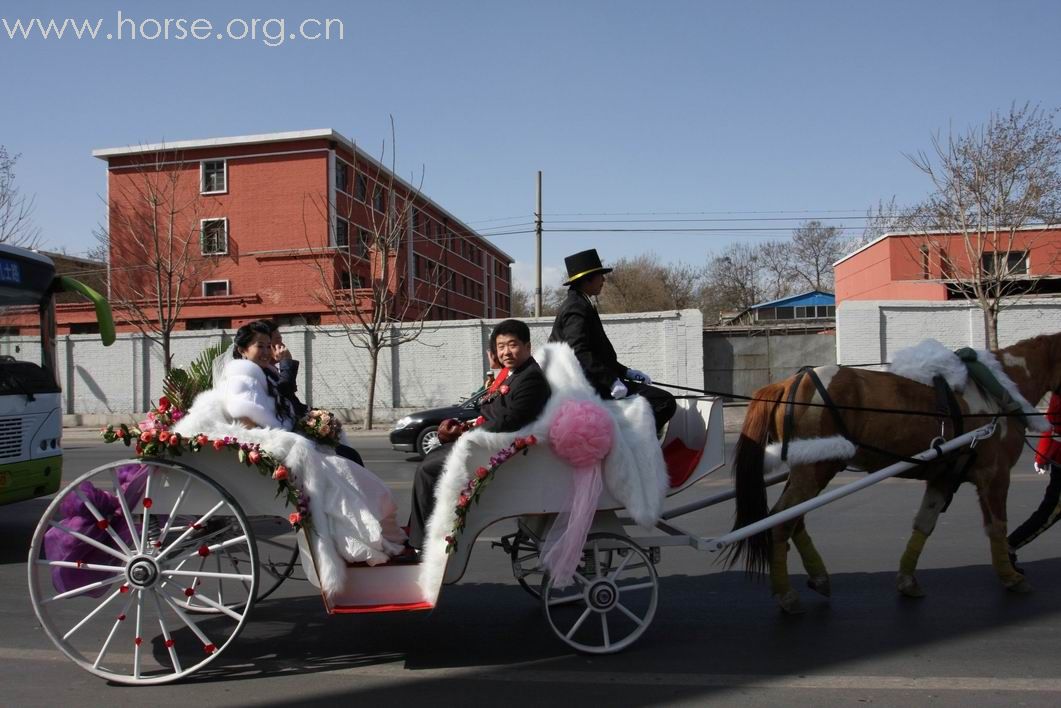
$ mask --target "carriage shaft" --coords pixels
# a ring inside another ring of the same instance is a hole
[[[710,551],[719,551],[734,543],[742,541],[777,526],[800,517],[813,510],[865,488],[914,468],[918,463],[902,461],[891,465],[845,485],[821,494],[816,497],[774,514],[722,536],[708,541],[706,545]],[[990,423],[943,443],[937,448],[932,448],[913,456],[913,459],[928,462],[936,460],[948,453],[973,444],[994,434],[996,424]]]

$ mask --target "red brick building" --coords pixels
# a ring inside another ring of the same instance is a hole
[[[888,233],[846,256],[834,264],[836,304],[849,300],[908,300],[941,301],[965,299],[960,282],[973,271],[969,250],[963,237],[955,233],[932,232],[928,233]],[[986,241],[981,266],[987,271],[1008,273],[1011,280],[1027,282],[1027,292],[1034,294],[1055,294],[1061,292],[1061,226],[1035,226],[1018,228],[1011,237],[1007,234]]]
[[[361,303],[371,296],[371,289],[358,287],[379,277],[384,265],[373,247],[372,232],[388,216],[402,229],[398,247],[388,262],[388,288],[409,306],[406,319],[437,320],[506,317],[511,312],[511,257],[334,130],[324,129],[95,150],[92,155],[107,162],[108,228],[110,235],[110,282],[113,299],[128,297],[155,276],[145,264],[141,245],[152,221],[181,234],[193,234],[190,267],[181,286],[186,298],[177,329],[231,328],[264,316],[285,323],[329,324],[337,321],[322,289],[346,290]],[[82,317],[74,312],[60,312],[61,331],[69,332]],[[160,195],[153,213],[145,192]]]

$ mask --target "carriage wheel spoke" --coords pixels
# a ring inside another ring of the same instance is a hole
[[[116,590],[111,594],[101,603],[81,620],[63,635],[63,640],[66,641],[83,626],[86,624],[115,599],[121,594],[121,590]]]
[[[144,553],[144,547],[137,544],[136,532],[134,520],[119,481],[116,467],[111,469],[111,473],[114,486],[114,492],[119,502],[129,533],[131,541],[134,544],[136,553]],[[140,465],[145,468],[148,466]]]
[[[548,600],[548,604],[550,607],[576,603],[584,598],[581,594],[558,598],[552,598]]]
[[[634,554],[628,553],[623,559],[621,563],[614,569],[610,575],[608,575],[608,579],[615,580],[619,574],[623,571],[631,559],[633,558]]]
[[[232,539],[229,539],[217,544],[206,546],[210,553],[215,553],[234,545],[244,542],[248,540],[246,534]],[[194,559],[197,555],[201,555],[198,547],[190,550],[186,553],[171,560],[170,562],[174,563],[190,559]]]
[[[617,601],[615,607],[633,622],[639,629],[644,624],[643,620],[621,603]]]
[[[73,493],[78,497],[93,516],[97,522],[105,522],[105,518],[99,511],[95,505],[89,500],[79,488],[75,488]],[[107,533],[121,551],[127,555],[133,555],[131,550],[114,530],[108,522],[106,528]]]
[[[148,546],[149,523],[150,517],[150,502],[143,503],[143,516],[141,520],[141,537],[140,548],[146,550]],[[147,474],[144,496],[144,500],[150,500],[154,469],[149,467]]]
[[[217,503],[208,511],[191,524],[187,528],[174,542],[164,549],[156,556],[155,560],[160,561],[171,552],[175,549],[179,547],[180,543],[186,539],[197,527],[200,527],[214,515],[226,502],[223,500]]]
[[[124,575],[117,575],[114,577],[87,584],[78,588],[60,593],[50,598],[41,600],[42,605],[56,601],[70,598],[78,596],[94,590],[112,585],[125,580]]]
[[[196,636],[204,645],[211,645],[212,643],[199,627],[197,623],[189,617],[180,608],[174,598],[166,593],[160,593],[162,599],[177,615],[181,620]]]
[[[143,590],[137,590],[134,650],[134,678],[139,680],[141,672],[142,617],[143,601]]]
[[[119,626],[127,613],[132,603],[133,598],[131,596],[126,602],[124,607],[119,617],[115,619],[110,631],[93,664],[93,669],[98,669],[101,662],[106,654]]]
[[[648,581],[631,585],[627,585],[623,586],[617,585],[616,586],[620,593],[629,591],[633,591],[645,589],[651,589],[655,587],[655,583],[650,580]]]
[[[152,592],[151,596],[155,604],[158,616],[158,620],[164,640],[164,644],[168,651],[175,673],[181,673],[182,669],[174,646],[174,642],[165,623],[162,605],[157,592]]]
[[[124,567],[120,566],[97,564],[89,564],[81,562],[69,561],[60,561],[38,560],[36,565],[75,569],[108,573],[120,573],[124,572]]]
[[[601,620],[603,640],[603,645],[605,649],[610,648],[611,642],[610,643],[609,629],[607,617],[608,613],[606,612],[600,614]]]
[[[177,517],[177,512],[192,481],[192,477],[186,477],[184,484],[176,499],[168,517],[165,525],[160,534],[158,541],[160,545],[165,544],[165,539],[172,527],[174,521]]]
[[[253,580],[253,575],[246,574],[205,571],[185,571],[173,569],[174,570],[160,570],[161,575],[167,577],[194,577],[213,578],[225,580]]]
[[[217,610],[230,617],[238,622],[242,620],[244,615],[241,615],[222,603],[217,602],[205,595],[196,594],[192,597],[199,598],[204,604]],[[166,596],[174,600],[178,600],[171,595],[166,594]]]
[[[118,559],[124,563],[128,561],[129,557],[114,549],[86,535],[71,529],[63,524],[55,521],[49,520],[49,525],[62,531],[85,543]]]
[[[570,640],[571,638],[581,626],[586,619],[592,614],[592,608],[587,607],[582,614],[570,629],[566,635],[566,639]]]
[[[576,570],[573,574],[573,578],[577,580],[584,587],[589,585],[590,581],[584,576]]]

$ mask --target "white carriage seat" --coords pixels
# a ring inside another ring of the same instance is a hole
[[[565,343],[550,343],[534,354],[552,388],[551,397],[539,419],[520,430],[509,433],[494,433],[478,429],[463,435],[453,446],[435,490],[436,506],[427,527],[420,583],[428,601],[434,602],[447,565],[446,539],[455,524],[457,499],[479,466],[489,466],[490,457],[513,443],[517,437],[536,436],[538,444],[521,463],[514,459],[499,468],[497,475],[502,476],[518,467],[527,471],[536,464],[545,464],[555,468],[563,463],[548,449],[550,425],[559,409],[568,401],[593,401],[603,406],[615,424],[612,449],[603,462],[604,493],[601,498],[623,507],[636,523],[650,527],[657,522],[662,512],[664,498],[670,485],[650,406],[639,395],[616,401],[602,401],[585,377],[572,349]],[[561,510],[567,499],[566,486],[546,483],[543,479],[538,488],[537,500],[527,502],[526,513]],[[476,514],[489,514],[492,495],[502,494],[504,485],[497,485],[496,477],[480,499]]]
[[[669,423],[665,436],[661,444],[669,482],[668,496],[676,494],[724,465],[724,427],[722,400],[706,397],[679,400],[676,412]]]

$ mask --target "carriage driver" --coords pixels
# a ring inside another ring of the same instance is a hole
[[[480,407],[483,428],[491,432],[512,432],[520,429],[537,419],[547,403],[551,390],[542,370],[531,355],[530,330],[526,323],[513,319],[501,321],[494,329],[491,338],[497,358],[507,371],[504,384],[483,398]],[[409,522],[408,546],[418,551],[422,547],[425,529],[435,504],[435,486],[444,469],[446,458],[454,441],[465,431],[460,422],[448,418],[438,427],[438,438],[444,444],[428,453],[418,467],[414,480],[412,506]],[[399,562],[417,562],[418,556],[414,551],[398,558]]]
[[[618,362],[616,353],[605,332],[597,311],[589,297],[600,294],[605,282],[605,275],[614,269],[603,267],[595,249],[589,249],[564,258],[569,278],[563,284],[569,286],[569,291],[556,316],[549,341],[565,342],[572,347],[588,380],[603,399],[620,399],[634,393],[647,399],[652,409],[658,433],[676,412],[676,404],[672,394],[652,386],[648,375]]]

